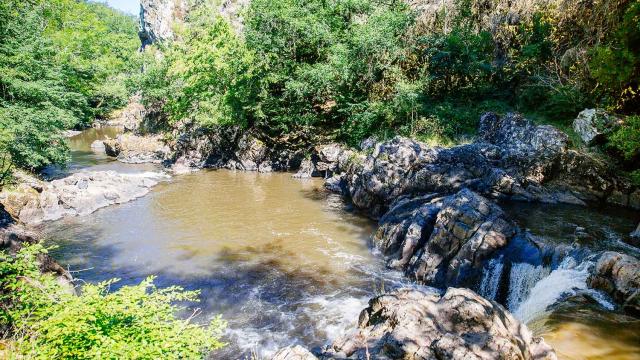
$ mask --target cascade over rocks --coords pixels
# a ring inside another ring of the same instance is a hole
[[[614,252],[606,252],[600,256],[593,273],[588,279],[589,287],[601,290],[612,296],[615,300],[621,304],[624,310],[636,315],[640,317],[640,261],[634,257],[627,255]]]
[[[145,195],[158,183],[160,175],[156,173],[135,174],[120,174],[113,171],[78,172],[65,178],[48,182],[22,183],[13,190],[6,190],[0,194],[0,203],[12,217],[28,225],[36,225],[46,221],[56,220],[68,216],[80,216],[89,214],[101,208],[111,205],[125,203]]]
[[[337,340],[324,355],[328,358],[340,358],[351,357],[364,359],[556,359],[555,352],[540,338],[534,338],[526,326],[518,321],[499,304],[485,299],[468,289],[449,288],[443,296],[412,289],[400,289],[370,300],[368,308],[361,312],[357,331]]]

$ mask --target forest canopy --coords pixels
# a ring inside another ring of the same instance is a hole
[[[166,57],[152,57],[140,86],[147,103],[162,106],[171,124],[188,118],[202,124],[235,124],[259,128],[271,134],[281,134],[303,127],[318,128],[354,145],[368,136],[384,137],[398,134],[449,141],[474,133],[480,112],[517,110],[543,122],[550,122],[567,129],[578,112],[587,107],[600,107],[623,114],[636,114],[640,106],[639,84],[640,66],[640,2],[626,0],[607,2],[595,0],[586,2],[550,1],[517,2],[511,5],[511,19],[506,15],[504,2],[498,1],[485,6],[475,0],[447,0],[439,7],[421,8],[422,1],[411,2],[372,0],[253,0],[243,14],[244,28],[239,32],[216,12],[216,1],[205,1],[189,14],[174,41],[160,46]]]
[[[5,0],[0,3],[0,151],[2,172],[13,166],[30,170],[38,170],[50,164],[64,164],[68,157],[68,147],[60,131],[89,125],[97,118],[103,117],[111,111],[126,104],[129,91],[125,85],[126,75],[139,70],[137,50],[139,46],[136,19],[112,9],[100,3],[71,0]]]

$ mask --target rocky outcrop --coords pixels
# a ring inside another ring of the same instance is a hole
[[[140,0],[140,26],[139,35],[143,49],[147,46],[155,43],[173,39],[175,26],[183,22],[190,11],[192,6],[208,6],[208,2],[192,2],[185,0]],[[218,3],[217,11],[230,22],[231,26],[240,34],[243,30],[243,24],[241,16],[242,9],[250,3],[250,0],[225,0]]]
[[[600,256],[592,275],[587,279],[590,287],[601,290],[611,295],[617,302],[621,304],[623,309],[640,317],[640,261],[634,257],[614,252],[606,252]]]
[[[139,36],[141,40],[143,48],[153,43],[171,39],[174,35],[173,29],[176,24],[183,21],[188,11],[188,5],[186,0],[140,0],[140,27]]]
[[[77,173],[65,178],[48,182],[22,183],[14,189],[3,191],[0,195],[0,202],[12,217],[28,225],[36,225],[46,221],[56,220],[63,217],[87,215],[101,208],[114,204],[121,204],[145,195],[160,181],[161,175],[156,173],[134,174],[120,174],[112,171]]]
[[[460,286],[473,287],[481,277],[483,264],[498,250],[506,246],[509,240],[516,232],[516,227],[508,220],[500,208],[485,198],[467,189],[464,189],[454,195],[442,198],[432,195],[409,199],[401,199],[393,204],[390,210],[380,220],[380,225],[374,239],[375,245],[389,258],[389,266],[403,270],[411,277],[423,283],[435,286]]]
[[[319,177],[330,178],[335,174],[342,172],[347,166],[349,162],[356,154],[344,146],[336,143],[315,146],[310,157],[306,158],[302,163],[297,173],[293,175],[296,178],[302,178]]]
[[[579,113],[573,124],[573,129],[580,137],[584,143],[590,146],[606,141],[606,136],[619,127],[621,123],[620,119],[610,115],[605,110],[599,109],[586,109]]]
[[[121,127],[127,132],[135,132],[139,130],[144,120],[146,112],[145,106],[141,102],[141,96],[137,95],[131,97],[126,107],[120,110],[113,112],[109,118],[103,123],[104,126]]]
[[[293,133],[281,138],[273,139],[250,131],[246,131],[236,126],[220,126],[208,129],[186,124],[178,127],[173,134],[174,141],[169,143],[171,151],[166,160],[172,165],[172,170],[177,173],[187,172],[203,168],[223,168],[238,170],[267,172],[276,171],[287,171],[299,168],[303,158],[304,136]]]
[[[169,148],[161,140],[160,136],[138,136],[129,133],[118,135],[116,139],[109,139],[103,141],[106,154],[113,157],[117,157],[118,161],[126,163],[161,163],[165,158],[169,152]]]
[[[443,296],[414,289],[401,289],[371,300],[368,307],[361,313],[357,331],[334,342],[326,355],[330,358],[356,357],[362,359],[548,359],[556,359],[554,351],[540,338],[534,338],[529,330],[498,304],[487,300],[467,289],[449,288]]]
[[[590,156],[568,148],[568,136],[551,126],[537,126],[517,114],[508,114],[502,117],[487,112],[481,119],[478,139],[474,143],[448,148],[431,147],[416,141],[400,137],[377,144],[370,155],[354,156],[342,175],[345,182],[346,195],[350,197],[356,206],[376,218],[380,217],[396,199],[402,196],[415,196],[431,193],[452,194],[466,187],[491,199],[506,199],[552,203],[585,204],[585,201],[605,201],[625,206],[640,207],[640,192],[625,179],[615,176],[609,165]]]
[[[302,346],[296,345],[298,346],[290,346],[279,350],[270,360],[317,360],[317,357],[310,352]]]

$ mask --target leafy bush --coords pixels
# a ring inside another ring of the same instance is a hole
[[[608,140],[609,140],[608,146],[620,152],[626,160],[631,160],[640,156],[640,116],[631,116],[627,118],[622,126],[609,136]]]
[[[218,318],[213,319],[207,327],[194,323],[191,318],[183,320],[175,316],[185,308],[174,304],[197,301],[199,292],[195,291],[185,291],[179,287],[159,289],[154,286],[152,277],[135,286],[126,286],[112,292],[108,290],[117,283],[117,279],[93,285],[83,285],[81,294],[77,296],[59,284],[51,274],[40,274],[37,257],[47,252],[40,244],[23,247],[15,256],[0,251],[0,302],[3,306],[0,312],[0,326],[12,328],[16,355],[36,359],[188,359],[203,358],[206,353],[223,346],[219,339],[224,323]]]

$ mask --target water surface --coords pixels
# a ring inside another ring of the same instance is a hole
[[[401,274],[386,270],[381,259],[372,253],[369,245],[374,223],[349,211],[338,196],[327,194],[319,180],[294,181],[288,173],[264,174],[224,171],[204,171],[199,173],[178,177],[157,187],[147,196],[134,202],[105,209],[86,217],[66,219],[49,225],[45,229],[50,242],[60,247],[52,254],[73,270],[84,270],[74,275],[86,281],[95,282],[115,277],[123,279],[122,284],[135,283],[149,275],[158,275],[158,283],[162,285],[178,284],[190,289],[202,289],[203,317],[221,314],[230,323],[229,340],[232,344],[224,355],[237,354],[235,348],[240,347],[245,353],[254,348],[268,353],[279,347],[299,342],[309,347],[320,346],[354,326],[367,300],[378,292],[398,286],[403,281]]]

